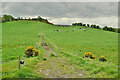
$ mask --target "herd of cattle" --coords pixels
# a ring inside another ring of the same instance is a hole
[[[86,31],[86,29],[84,28],[78,28],[84,31]],[[63,31],[56,29],[58,30],[52,30],[54,31],[61,32]],[[70,30],[73,32],[75,31],[76,28],[74,28],[74,30]],[[66,31],[66,32],[70,32],[71,31]]]

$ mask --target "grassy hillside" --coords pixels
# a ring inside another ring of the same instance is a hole
[[[42,38],[39,38],[38,35],[44,35],[46,40],[46,42],[50,43],[54,48],[55,51],[58,56],[54,58],[48,57],[47,57],[49,61],[50,58],[52,63],[52,60],[58,60],[58,58],[65,60],[68,65],[72,67],[81,70],[83,70],[81,71],[89,74],[84,77],[95,78],[116,78],[118,75],[118,70],[117,72],[118,66],[118,33],[111,32],[90,28],[86,28],[82,26],[81,26],[59,27],[40,22],[30,21],[12,21],[14,22],[10,22],[2,23],[2,47],[2,58],[3,66],[2,64],[3,72],[2,70],[3,77],[45,77],[41,74],[36,72],[37,68],[35,66],[39,67],[40,65],[37,64],[44,62],[43,61],[42,59],[47,52],[46,51],[43,47],[40,47],[40,54],[38,57],[26,58],[24,56],[25,49],[29,46],[32,46],[36,48],[36,43],[38,42],[42,42]],[[21,70],[16,70],[18,69],[17,62],[18,56],[21,56],[25,61],[26,62],[24,66],[23,66]],[[94,60],[87,58],[82,58],[86,52],[92,52],[96,57],[96,59]],[[109,60],[106,62],[100,62],[99,59],[100,56],[105,56]],[[23,74],[24,71],[27,74]],[[78,29],[80,28],[85,28],[83,29]],[[63,70],[66,71],[68,70]]]

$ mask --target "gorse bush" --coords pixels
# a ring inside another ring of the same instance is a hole
[[[106,61],[108,60],[104,57],[106,56],[100,56],[99,60],[102,61]]]
[[[92,59],[95,59],[96,58],[95,55],[90,55],[91,60]]]
[[[35,50],[35,54],[33,55],[38,56],[39,54],[39,50]]]
[[[37,56],[39,55],[39,50],[36,50],[34,47],[30,46],[26,49],[25,53],[27,58],[28,57],[29,57],[33,56],[34,53],[34,56]]]
[[[92,59],[95,59],[96,58],[95,55],[92,54],[92,52],[87,52],[89,53],[85,53],[83,57],[84,59],[84,57],[88,57]]]
[[[35,48],[31,46],[29,46],[26,50],[25,54],[26,54],[27,57],[33,56],[33,54],[35,50]]]

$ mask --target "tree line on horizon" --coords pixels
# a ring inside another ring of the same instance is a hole
[[[54,25],[51,23],[47,21],[49,20],[45,19],[41,18],[43,17],[38,16],[38,18],[28,18],[24,17],[23,19],[23,17],[19,17],[15,18],[14,17],[10,15],[5,14],[1,17],[2,21],[3,22],[14,21],[23,20],[34,21],[38,21],[50,24]]]
[[[99,25],[91,24],[93,25],[88,24],[78,23],[74,23],[71,25],[76,26],[82,26],[89,27],[97,29],[101,29],[107,31],[116,32],[120,33],[120,29],[112,28],[113,27],[104,26],[102,29]]]

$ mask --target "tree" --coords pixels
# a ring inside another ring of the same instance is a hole
[[[86,26],[86,24],[81,25],[84,26]]]
[[[28,20],[30,21],[32,19],[29,18]]]
[[[39,15],[38,18],[39,21],[43,20]]]
[[[97,29],[102,29],[98,26],[96,26]]]
[[[46,19],[44,20],[48,22],[48,20]]]
[[[87,23],[87,27],[90,27],[89,23],[88,25]]]
[[[106,26],[102,28],[104,29],[102,30],[106,30],[107,32],[107,26]]]
[[[18,17],[18,20],[20,20],[20,17]]]
[[[10,15],[5,14],[4,16],[3,14],[2,20],[3,22],[8,21],[10,21],[15,20],[13,19],[15,18]]]

